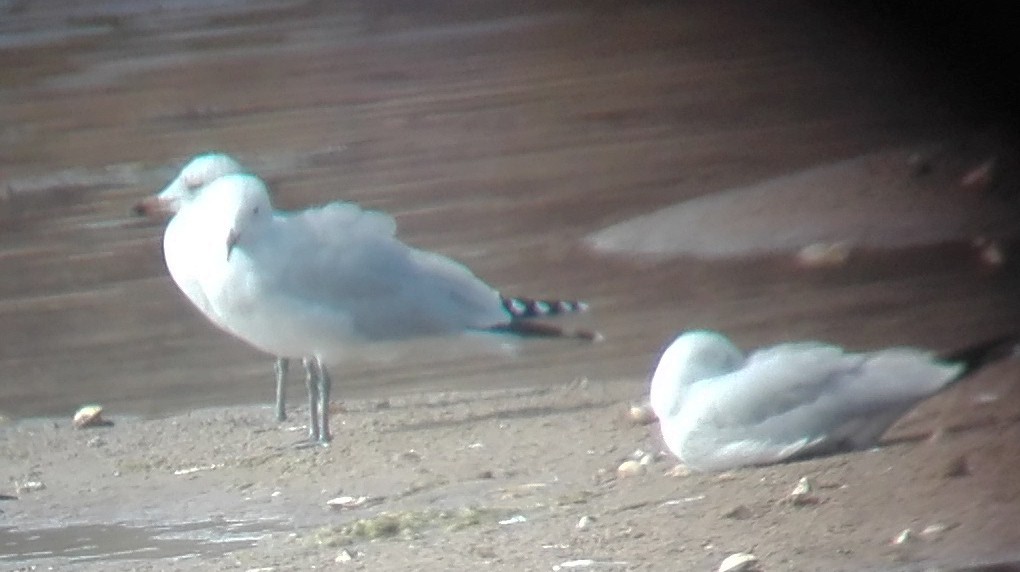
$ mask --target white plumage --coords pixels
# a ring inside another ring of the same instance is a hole
[[[388,355],[405,341],[424,337],[448,341],[452,338],[495,339],[499,345],[516,335],[561,336],[591,338],[592,334],[569,332],[550,327],[528,327],[526,319],[585,309],[583,303],[506,299],[460,264],[443,256],[407,246],[395,237],[396,224],[389,215],[341,202],[297,212],[275,212],[264,182],[250,174],[228,174],[209,183],[189,202],[185,203],[167,227],[164,242],[166,261],[172,277],[213,322],[262,351],[286,358],[304,357],[317,388],[309,393],[312,404],[311,438],[322,442],[329,441],[328,408],[330,383],[326,366],[354,356]]]
[[[813,342],[783,344],[744,356],[724,335],[706,330],[680,334],[663,354],[651,381],[650,402],[660,422],[663,439],[671,451],[693,470],[721,471],[744,466],[772,464],[793,458],[873,447],[889,426],[916,403],[936,393],[968,371],[972,363],[940,361],[930,352],[907,348],[895,348],[866,353],[848,353],[836,346]]]
[[[139,202],[134,209],[139,215],[154,216],[174,215],[185,205],[191,203],[205,185],[224,175],[248,172],[243,166],[230,156],[218,152],[195,156],[165,188],[155,195]],[[174,280],[184,295],[211,321],[218,326],[229,331],[229,327],[214,311],[198,283],[198,277],[202,271],[199,267],[178,263],[175,270]],[[202,247],[197,236],[189,235],[190,225],[179,223],[171,234],[169,227],[164,237],[164,245],[173,251],[165,254],[168,260],[180,261]],[[286,420],[285,387],[289,362],[288,358],[277,358],[275,362],[276,400],[275,409],[277,420]],[[312,373],[306,363],[306,372],[310,380]]]

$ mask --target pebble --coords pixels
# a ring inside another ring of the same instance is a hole
[[[691,476],[692,472],[687,466],[682,464],[678,464],[664,473],[664,476],[678,478]]]
[[[103,406],[96,404],[89,404],[79,408],[73,417],[72,424],[76,429],[82,429],[90,427],[105,426],[111,425],[113,423],[102,418]]]
[[[580,518],[576,525],[576,529],[580,530],[584,530],[590,527],[595,521],[595,517],[585,515]]]
[[[656,416],[649,403],[643,403],[641,404],[631,404],[628,411],[628,415],[632,422],[638,425],[646,425],[654,422],[657,420]]]
[[[622,478],[626,478],[638,476],[645,474],[646,470],[646,466],[641,464],[639,461],[631,460],[624,461],[618,468],[617,473],[618,477]]]

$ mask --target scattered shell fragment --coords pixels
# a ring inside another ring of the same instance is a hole
[[[589,559],[576,560],[566,561],[552,567],[553,571],[557,571],[563,569],[584,568],[591,567],[596,561]]]
[[[947,478],[957,478],[966,476],[972,473],[966,455],[958,455],[949,461],[946,465],[943,472],[943,476]]]
[[[645,474],[646,470],[646,466],[641,464],[639,461],[631,460],[624,461],[618,468],[617,473],[618,477],[622,478],[626,478],[638,476]]]
[[[578,521],[576,525],[576,529],[580,530],[584,530],[588,528],[593,524],[596,519],[594,517],[587,515],[581,517]]]
[[[381,499],[376,499],[366,496],[361,496],[357,497],[351,496],[339,496],[326,501],[327,506],[336,510],[347,510],[360,508],[381,502]]]
[[[752,554],[748,553],[735,553],[725,558],[718,568],[718,572],[752,572],[760,570],[758,558]]]
[[[706,499],[706,495],[697,495],[695,496],[690,496],[679,499],[674,499],[665,501],[659,506],[672,506],[694,502]]]
[[[25,482],[18,483],[16,489],[18,493],[24,493],[40,491],[46,488],[45,484],[40,481],[23,481]]]
[[[527,518],[525,516],[518,514],[506,519],[500,520],[499,519],[498,524],[502,525],[506,525],[519,524],[527,522]]]
[[[343,548],[338,554],[334,560],[334,562],[339,563],[345,563],[353,561],[356,557],[349,551]]]
[[[796,255],[796,259],[799,264],[806,267],[812,267],[835,266],[845,263],[849,257],[852,249],[851,243],[847,241],[837,241],[839,242],[825,243],[821,242],[808,245],[802,248]]]
[[[580,559],[567,561],[552,566],[552,570],[555,572],[566,569],[572,569],[589,568],[597,566],[606,566],[613,567],[628,566],[630,563],[623,561],[598,561],[590,559]]]
[[[813,504],[817,504],[820,499],[812,493],[814,487],[811,481],[806,477],[802,477],[788,497],[789,502],[796,506],[801,506]]]
[[[914,539],[914,535],[913,531],[909,528],[902,531],[892,539],[891,544],[896,545],[901,545],[913,540]]]
[[[812,491],[812,484],[810,480],[806,477],[801,477],[798,482],[795,488],[791,493],[791,496],[796,496],[808,494]]]
[[[202,471],[210,470],[214,470],[222,467],[224,464],[211,464],[209,465],[201,466],[197,466],[181,469],[175,470],[173,474],[179,476],[186,475]]]
[[[636,404],[631,404],[628,411],[628,416],[635,424],[642,425],[646,425],[654,422],[657,420],[656,416],[649,403]]]
[[[75,429],[82,429],[90,427],[107,426],[114,424],[112,422],[102,418],[103,406],[96,404],[90,404],[80,407],[74,415],[72,422]]]
[[[955,527],[955,525],[938,522],[926,526],[918,535],[927,540],[933,540],[940,536],[945,532]]]

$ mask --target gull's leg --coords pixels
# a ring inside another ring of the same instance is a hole
[[[280,357],[276,360],[274,366],[276,377],[276,417],[278,421],[286,421],[285,402],[285,387],[286,379],[289,367],[289,359]]]
[[[303,362],[306,372],[306,384],[309,402],[309,440],[314,442],[320,440],[320,429],[318,416],[319,412],[318,405],[318,398],[319,394],[317,389],[320,384],[318,380],[320,370],[315,362],[312,358],[304,358]]]
[[[320,411],[320,416],[319,421],[321,425],[318,431],[318,440],[320,444],[327,445],[331,439],[331,434],[329,428],[331,379],[325,366],[318,357],[316,358],[318,374],[318,396]]]

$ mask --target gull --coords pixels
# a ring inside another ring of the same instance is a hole
[[[909,348],[892,348],[866,353],[849,353],[839,347],[819,342],[786,343],[745,355],[721,333],[700,330],[681,333],[663,353],[651,380],[650,403],[660,422],[660,428],[667,447],[689,468],[700,471],[723,471],[745,466],[772,464],[799,458],[872,448],[891,425],[912,407],[987,363],[1013,352],[1013,338],[1001,337],[939,357],[930,352]]]
[[[183,206],[191,202],[205,185],[224,175],[249,172],[237,161],[225,153],[207,153],[195,156],[162,191],[138,202],[133,209],[136,214],[153,218],[159,218],[176,214]],[[226,327],[213,310],[198,285],[197,277],[190,272],[194,269],[186,265],[178,265],[174,280],[189,301],[211,321],[222,328]],[[276,397],[275,412],[278,421],[286,421],[285,388],[290,359],[277,357],[274,364]],[[170,244],[175,248],[187,251],[192,238],[185,234],[174,237]],[[306,379],[312,375],[310,364],[305,363]]]
[[[456,261],[432,252],[415,249],[396,238],[396,223],[391,216],[343,201],[295,212],[277,212],[271,203],[267,187],[258,177],[248,174],[228,174],[212,181],[178,211],[167,227],[163,242],[166,261],[172,277],[187,276],[216,324],[256,348],[277,357],[302,358],[309,370],[310,440],[325,445],[331,438],[328,423],[331,380],[326,367],[353,357],[388,356],[408,349],[408,341],[438,340],[443,348],[475,345],[502,346],[520,337],[601,339],[595,332],[562,328],[532,319],[586,310],[584,302],[505,297]]]

